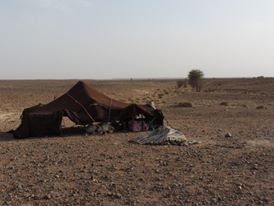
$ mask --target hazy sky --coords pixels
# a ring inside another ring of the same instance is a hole
[[[120,78],[185,77],[190,69],[200,69],[204,71],[207,77],[221,77],[266,76],[274,76],[274,0],[269,0],[0,0],[0,79],[67,78],[83,78],[87,79],[104,78]]]

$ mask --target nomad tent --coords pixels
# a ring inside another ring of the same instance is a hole
[[[112,99],[88,86],[84,82],[80,81],[75,85],[66,93],[58,98],[47,104],[41,104],[28,108],[24,110],[21,117],[22,121],[20,126],[15,131],[10,131],[15,137],[19,138],[43,136],[61,135],[62,129],[62,117],[67,117],[77,125],[91,125],[95,123],[109,123],[115,125],[129,125],[129,123],[139,118],[148,125],[148,129],[155,129],[162,125],[164,117],[161,111],[148,104],[144,105],[131,104],[125,103]]]

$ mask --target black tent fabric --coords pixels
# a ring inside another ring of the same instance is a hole
[[[80,80],[79,82],[63,95],[47,104],[41,104],[28,108],[24,110],[21,117],[22,119],[20,126],[16,130],[11,132],[15,137],[20,138],[42,136],[46,136],[59,135],[61,131],[61,125],[63,116],[67,117],[76,124],[81,125],[93,124],[95,122],[114,122],[118,121],[123,122],[131,120],[137,115],[143,115],[147,121],[151,122],[155,125],[162,126],[164,117],[160,110],[154,108],[150,105],[129,104],[115,100],[101,93],[90,87]]]

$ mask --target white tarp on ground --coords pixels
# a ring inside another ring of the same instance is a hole
[[[153,131],[147,135],[134,138],[128,141],[130,142],[145,145],[164,145],[168,144],[175,145],[185,145],[196,144],[199,142],[195,141],[189,141],[181,131],[174,129],[170,127],[163,126]]]

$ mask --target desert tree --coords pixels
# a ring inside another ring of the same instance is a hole
[[[200,92],[202,88],[202,83],[204,82],[202,82],[204,75],[204,73],[200,70],[191,70],[188,75],[188,83],[192,86],[190,87],[195,88],[197,92]]]

